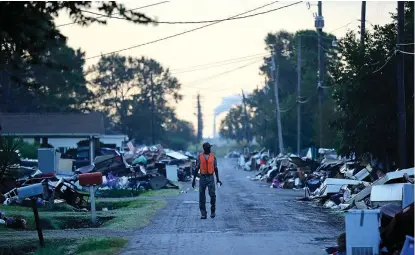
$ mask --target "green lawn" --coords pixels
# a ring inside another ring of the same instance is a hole
[[[127,244],[128,240],[121,238],[90,238],[92,239],[71,240],[59,241],[55,243],[47,244],[45,248],[39,248],[32,254],[37,255],[52,255],[56,254],[63,255],[70,255],[74,254],[79,255],[112,255],[118,252]]]
[[[42,255],[53,255],[57,254],[62,255],[111,255],[116,254],[127,244],[128,240],[123,238],[115,237],[110,238],[90,238],[68,239],[61,239],[45,240],[45,248],[40,248],[37,240],[14,241],[0,244],[0,254],[6,254],[21,255],[25,254]]]
[[[101,228],[109,230],[134,230],[143,227],[148,224],[157,211],[167,205],[166,201],[162,199],[151,199],[151,197],[166,197],[180,194],[179,190],[171,189],[161,189],[163,190],[149,191],[144,193],[137,197],[124,198],[119,200],[116,198],[98,198],[96,204],[98,220]],[[14,255],[33,254],[37,255],[50,254],[68,255],[70,254],[93,255],[105,255],[115,254],[127,244],[127,240],[120,238],[56,239],[51,240],[50,238],[45,240],[47,247],[42,249],[38,248],[38,240],[28,240],[26,239],[18,241],[0,240],[0,255],[12,254]],[[39,209],[39,214],[42,225],[44,229],[58,230],[73,228],[83,228],[96,227],[91,225],[91,216],[89,212],[75,212],[68,204],[60,204],[51,209]],[[6,216],[22,217],[27,220],[28,230],[35,230],[35,223],[32,208],[19,206],[6,206],[0,205],[0,211],[5,212]],[[17,236],[19,231],[0,226],[0,231],[8,231],[15,232]],[[103,208],[107,208],[107,211],[102,211]],[[146,199],[140,199],[143,195]]]
[[[166,204],[166,202],[161,200],[138,200],[120,201],[97,201],[96,205],[98,222],[100,226],[109,229],[133,229],[145,226],[155,214],[157,210],[163,208]],[[45,229],[58,230],[72,228],[87,228],[92,227],[90,213],[83,212],[63,211],[54,211],[40,210],[39,214],[42,226]],[[6,212],[6,216],[21,217],[26,219],[29,230],[36,230],[32,209],[31,208],[14,206],[0,206],[0,211]],[[0,231],[15,231],[15,230],[3,227],[0,226]],[[101,211],[103,207],[108,209],[108,211]]]

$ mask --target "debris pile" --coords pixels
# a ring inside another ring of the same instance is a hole
[[[168,188],[179,189],[175,182],[190,180],[196,161],[190,152],[183,153],[165,149],[161,145],[134,147],[130,142],[129,146],[130,150],[122,155],[117,152],[97,156],[92,164],[80,167],[74,170],[72,175],[60,175],[56,172],[44,172],[40,169],[37,161],[21,160],[22,164],[16,164],[9,170],[16,173],[7,186],[3,185],[2,195],[0,197],[0,203],[7,205],[15,205],[30,206],[30,202],[35,198],[37,207],[51,206],[58,201],[64,201],[78,211],[83,210],[89,207],[89,203],[90,194],[86,189],[79,184],[79,175],[88,173],[101,172],[103,181],[97,189],[101,191],[110,190],[144,190]],[[30,193],[33,189],[37,192]]]
[[[313,160],[308,157],[301,158],[295,155],[279,155],[274,158],[267,159],[265,163],[258,167],[258,173],[250,180],[270,183],[270,188],[295,189],[304,189],[304,196],[295,199],[299,202],[307,201],[315,206],[320,206],[334,213],[345,213],[346,232],[339,236],[337,246],[326,248],[327,254],[354,254],[351,250],[364,254],[381,254],[380,252],[389,252],[383,254],[391,254],[401,251],[408,243],[413,245],[414,227],[414,168],[402,169],[385,173],[378,167],[357,160],[337,157],[334,151],[322,149],[319,153],[324,154],[324,159],[320,162]],[[261,159],[261,152],[255,152],[250,159]]]

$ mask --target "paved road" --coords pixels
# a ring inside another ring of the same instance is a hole
[[[224,184],[217,192],[217,217],[213,219],[201,220],[197,201],[198,193],[192,190],[177,197],[169,198],[168,206],[159,212],[150,225],[136,232],[127,247],[122,254],[126,255],[139,254],[170,254],[174,255],[201,254],[235,254],[242,255],[259,254],[309,255],[327,254],[322,249],[328,245],[335,244],[336,237],[344,230],[343,220],[333,215],[329,215],[320,208],[316,208],[304,203],[295,202],[295,197],[302,196],[302,191],[271,189],[267,183],[246,179],[251,173],[235,169],[229,159],[221,159],[219,163],[220,176]],[[190,183],[184,185],[189,188]]]

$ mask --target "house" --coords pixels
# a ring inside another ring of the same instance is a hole
[[[99,113],[94,112],[86,114],[78,113],[16,113],[0,113],[0,134],[3,136],[8,136],[21,137],[27,141],[32,141],[41,144],[55,143],[58,148],[61,147],[71,146],[75,140],[90,140],[90,145],[89,146],[91,151],[90,155],[92,163],[94,156],[94,142],[99,140],[101,136],[105,136],[105,130],[103,116]]]

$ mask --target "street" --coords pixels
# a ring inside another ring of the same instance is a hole
[[[344,230],[343,219],[337,216],[330,215],[321,208],[316,208],[304,203],[295,202],[295,198],[304,195],[302,190],[271,189],[267,183],[247,179],[256,172],[246,172],[235,168],[235,159],[218,159],[219,173],[223,186],[217,190],[217,215],[215,219],[201,220],[198,204],[198,192],[191,189],[191,183],[185,183],[184,189],[190,188],[188,192],[175,197],[168,198],[168,206],[162,210],[156,215],[148,226],[136,232],[122,254],[239,254],[302,254],[306,255],[325,254],[324,247],[336,244],[336,237]],[[206,208],[210,208],[208,203]]]

